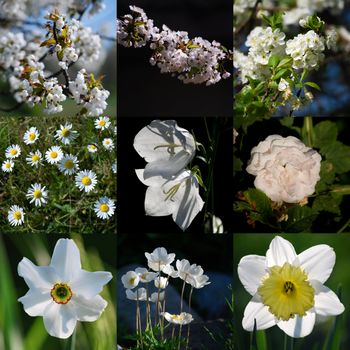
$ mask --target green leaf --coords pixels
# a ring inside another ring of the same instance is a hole
[[[328,194],[324,195],[320,195],[316,197],[313,203],[312,208],[317,211],[325,211],[339,215],[341,214],[340,209],[339,207],[342,201],[343,196]]]
[[[242,169],[243,164],[242,160],[236,157],[234,157],[233,166],[233,170],[236,171],[241,171]]]
[[[280,57],[276,56],[277,55],[273,55],[269,58],[268,65],[270,67],[275,68],[278,64],[280,61]]]
[[[325,161],[321,161],[320,177],[320,181],[317,183],[316,188],[316,192],[319,193],[328,190],[329,186],[330,185],[334,182],[335,178],[335,171],[333,163],[327,160],[323,160]]]
[[[277,80],[284,76],[287,72],[291,72],[292,71],[288,68],[284,68],[280,70],[273,76],[273,80]]]
[[[314,128],[315,136],[314,145],[319,148],[326,146],[336,141],[338,133],[338,131],[337,127],[335,123],[328,120],[329,121],[323,121],[317,124]]]
[[[326,145],[325,145],[320,148],[320,152],[333,164],[335,173],[340,174],[350,171],[350,147],[345,145],[339,141],[335,141],[331,143]]]
[[[281,67],[285,68],[290,67],[293,61],[294,60],[290,57],[289,57],[282,59],[279,63],[277,67],[278,68],[283,68]]]
[[[321,91],[321,89],[319,85],[313,82],[305,82],[304,85],[307,85],[319,91]]]
[[[305,206],[296,205],[288,210],[288,219],[286,229],[287,232],[306,232],[311,231],[312,223],[317,218],[318,212],[309,207]]]
[[[266,334],[264,330],[261,330],[256,332],[256,338],[257,346],[258,350],[266,350],[268,349],[267,344]]]

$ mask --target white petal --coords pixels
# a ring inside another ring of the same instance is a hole
[[[24,296],[18,299],[19,302],[21,302],[26,313],[31,316],[43,316],[45,309],[49,304],[53,302],[52,298],[49,291],[44,292],[41,290],[33,288],[31,288]]]
[[[45,327],[48,333],[52,336],[60,338],[65,339],[72,335],[76,325],[77,317],[73,308],[70,302],[67,305],[54,303],[49,304],[45,310],[43,318]]]
[[[333,269],[335,262],[336,257],[334,251],[330,246],[326,245],[316,245],[306,250],[299,254],[297,260],[302,268],[303,267],[308,274],[309,280],[317,280],[323,283],[328,279]]]
[[[278,327],[291,337],[297,338],[304,337],[308,335],[312,332],[315,322],[315,317],[316,315],[312,308],[311,311],[307,311],[305,316],[301,317],[297,315],[287,321],[279,321],[277,324]]]
[[[145,211],[147,215],[152,216],[164,216],[171,215],[174,211],[178,205],[178,203],[171,200],[165,200],[166,198],[163,187],[148,187],[146,192],[145,201]]]
[[[266,254],[267,262],[268,267],[277,266],[282,266],[286,262],[292,264],[295,259],[297,255],[293,246],[290,242],[279,236],[276,236],[271,242],[268,250]]]
[[[256,329],[261,330],[269,328],[276,324],[276,320],[273,314],[269,312],[268,307],[263,304],[260,300],[260,297],[256,294],[247,305],[244,312],[244,316],[242,321],[242,325],[245,330],[249,331],[253,331],[254,327],[254,320],[256,320]]]
[[[73,293],[86,298],[92,298],[98,294],[102,291],[104,285],[108,283],[113,277],[111,273],[103,271],[92,272],[81,270],[74,278],[70,283]]]
[[[54,268],[60,278],[62,282],[67,282],[71,281],[74,276],[81,270],[80,253],[78,248],[72,239],[59,239],[56,244],[52,257],[50,266]]]
[[[161,176],[153,176],[146,179],[144,177],[144,169],[135,169],[136,174],[138,178],[141,182],[147,186],[160,187],[168,180]]]
[[[87,321],[89,322],[96,321],[100,316],[106,307],[108,303],[101,296],[97,295],[91,299],[87,299],[80,296],[78,297],[73,297],[70,302],[75,309],[76,316],[79,321]]]
[[[37,266],[34,264],[27,258],[23,258],[18,265],[18,272],[19,276],[23,277],[25,281],[29,288],[40,288],[45,290],[50,290],[55,282],[57,277],[53,268],[49,266]]]
[[[262,277],[266,274],[266,258],[263,256],[253,255],[243,256],[238,265],[238,275],[240,280],[244,287],[252,296],[256,293],[259,286],[261,282]]]
[[[315,290],[315,304],[314,306],[316,314],[324,316],[332,316],[341,314],[345,310],[344,306],[340,301],[338,297],[332,290],[325,286],[321,283],[317,281],[310,281],[310,282]]]

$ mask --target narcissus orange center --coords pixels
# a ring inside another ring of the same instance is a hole
[[[73,295],[72,291],[68,284],[62,283],[56,283],[51,290],[50,294],[52,298],[56,303],[61,304],[67,304],[71,299]]]

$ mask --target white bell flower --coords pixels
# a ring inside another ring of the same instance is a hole
[[[288,335],[292,337],[305,337],[311,333],[315,323],[316,315],[327,316],[340,315],[344,310],[344,306],[333,291],[324,285],[332,272],[335,262],[335,253],[331,247],[323,244],[314,246],[297,255],[293,246],[289,241],[277,236],[272,240],[265,256],[252,255],[244,256],[238,264],[238,276],[247,292],[253,296],[245,309],[242,324],[243,328],[248,331],[253,331],[255,321],[257,330],[263,330],[276,325]]]
[[[70,239],[59,239],[56,244],[52,257],[51,262],[49,266],[37,266],[25,257],[18,265],[18,274],[23,278],[30,289],[27,294],[17,300],[23,304],[25,312],[31,316],[43,316],[44,326],[48,333],[52,336],[64,339],[71,336],[76,326],[77,321],[85,321],[92,322],[98,319],[108,304],[99,294],[102,290],[104,285],[112,279],[112,273],[103,271],[93,272],[86,271],[81,268],[80,253],[74,241]]]

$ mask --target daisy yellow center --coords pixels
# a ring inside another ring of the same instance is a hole
[[[81,181],[83,185],[87,186],[91,185],[91,181],[92,182],[90,178],[91,177],[85,176],[84,176]]]
[[[38,189],[33,192],[33,197],[37,199],[41,198],[42,196],[42,191]]]
[[[65,168],[70,169],[72,169],[74,166],[74,164],[72,160],[67,160],[65,163]]]
[[[58,154],[57,152],[53,151],[50,153],[51,158],[57,158]]]
[[[22,215],[20,211],[15,211],[13,214],[14,219],[16,220],[20,220],[22,217]]]
[[[304,270],[300,267],[286,263],[282,266],[275,266],[271,268],[269,274],[262,282],[262,283],[258,289],[258,292],[264,305],[269,306],[269,311],[279,319],[286,321],[292,318],[296,315],[305,316],[307,311],[314,306],[314,296],[315,292],[308,280],[308,276]]]
[[[109,142],[111,141],[107,140],[106,139],[105,144],[109,145],[111,143]]]
[[[68,284],[62,283],[56,283],[51,290],[50,294],[52,298],[56,303],[61,304],[67,304],[71,299],[73,295],[72,291]]]
[[[30,133],[28,138],[29,138],[30,141],[34,141],[36,137],[36,134],[34,133]]]
[[[99,123],[99,125],[103,127],[104,125],[105,127],[106,123],[104,120],[100,120]]]
[[[12,168],[11,167],[11,163],[6,163],[5,167],[8,169]]]
[[[92,145],[90,145],[91,150],[92,149],[96,149],[96,146]]]
[[[103,212],[108,212],[109,208],[110,207],[106,204],[101,204],[100,207],[100,211]]]
[[[10,152],[11,155],[13,156],[17,155],[17,150],[16,149],[12,149]]]
[[[33,155],[32,157],[32,161],[36,162],[37,161],[41,158],[37,155]]]
[[[62,136],[64,137],[68,137],[70,134],[70,130],[66,128],[63,128],[61,131]]]

